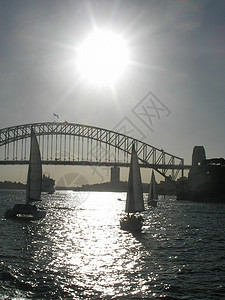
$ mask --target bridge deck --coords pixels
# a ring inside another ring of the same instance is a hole
[[[103,166],[114,167],[112,166],[125,167],[129,167],[131,163],[126,163],[120,162],[122,163],[108,162],[100,162],[80,161],[63,161],[57,160],[53,161],[49,160],[43,160],[42,163],[44,165],[68,165],[93,166],[99,166],[99,167]],[[177,169],[182,170],[187,170],[191,168],[191,165],[178,165],[158,164],[148,164],[140,163],[140,167],[143,168],[149,168],[170,169],[170,170]],[[0,165],[16,165],[14,164],[20,165],[24,165],[29,164],[29,160],[7,160],[5,161],[0,161]]]

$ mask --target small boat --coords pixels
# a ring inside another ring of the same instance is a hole
[[[45,217],[46,213],[44,210],[39,210],[34,204],[30,204],[34,201],[40,201],[41,192],[42,186],[42,168],[40,152],[39,145],[35,134],[32,128],[31,130],[31,134],[30,157],[29,166],[27,178],[26,200],[26,204],[15,204],[13,208],[9,210],[7,210],[5,214],[5,218],[14,219],[26,219],[37,220]]]
[[[55,192],[54,186],[53,188],[50,188],[48,192],[48,194],[54,194]]]
[[[155,178],[154,171],[152,171],[151,181],[150,184],[148,196],[148,205],[153,207],[157,206],[158,193],[157,192],[157,186]]]
[[[124,230],[132,232],[140,232],[142,228],[143,222],[143,217],[140,215],[134,215],[137,213],[144,211],[143,190],[140,171],[137,154],[134,145],[133,144],[132,150],[130,168],[129,173],[128,188],[125,211],[127,214],[125,217],[120,220],[120,226],[122,230]]]
[[[116,199],[119,201],[124,201],[124,199],[118,198]]]
[[[53,194],[55,191],[55,180],[49,177],[51,176],[49,174],[48,176],[44,174],[42,178],[42,192],[47,192],[49,194]]]

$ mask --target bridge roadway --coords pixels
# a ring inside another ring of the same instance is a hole
[[[87,161],[81,161],[51,160],[42,160],[42,164],[45,165],[68,165],[91,166],[100,166],[98,167],[104,166],[111,167],[115,166],[122,167],[129,167],[131,163],[117,162],[118,163],[112,162],[99,162],[93,161],[95,162]],[[191,165],[178,165],[158,164],[150,164],[146,162],[147,163],[141,163],[139,164],[141,168],[151,168],[155,169],[157,168],[162,169],[175,170],[179,169],[180,170],[189,170],[191,167]],[[29,160],[6,160],[4,161],[0,161],[0,165],[13,165],[17,164],[20,165],[24,165],[29,164]]]

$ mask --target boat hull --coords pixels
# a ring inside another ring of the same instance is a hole
[[[140,232],[142,229],[143,222],[143,218],[140,216],[138,217],[132,216],[130,217],[126,217],[120,220],[120,226],[121,230],[123,230],[133,232]]]
[[[41,219],[45,217],[46,213],[44,210],[38,210],[36,206],[35,205],[25,204],[17,204],[15,205],[14,205],[13,209],[10,209],[6,211],[5,216],[6,219],[10,219],[37,220]]]

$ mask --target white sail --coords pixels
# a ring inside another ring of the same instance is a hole
[[[137,154],[133,145],[132,151],[130,169],[129,174],[128,189],[125,212],[130,213],[140,212],[144,210],[143,191],[143,189],[141,179],[140,168],[139,166]]]
[[[27,183],[26,204],[30,203],[31,201],[40,200],[42,184],[42,171],[41,158],[38,141],[34,132],[32,128],[31,132],[31,136],[30,157],[29,168],[28,170]]]
[[[149,191],[148,197],[148,201],[155,200],[159,199],[158,198],[157,189],[156,181],[155,178],[154,171],[152,171],[151,181]]]

